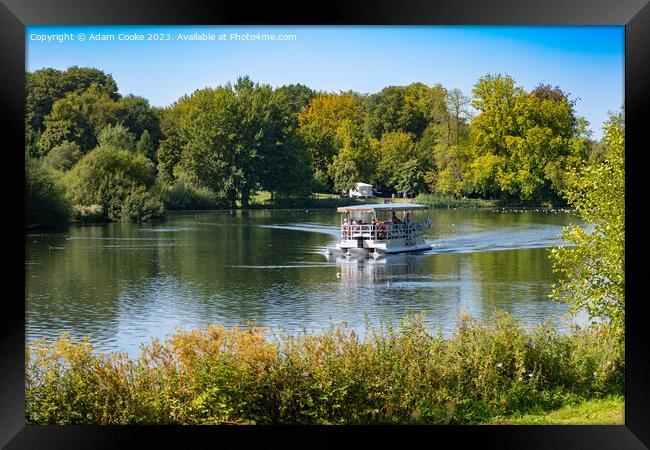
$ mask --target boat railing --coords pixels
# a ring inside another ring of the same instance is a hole
[[[380,223],[373,224],[343,224],[341,227],[342,239],[348,239],[367,238],[377,240],[407,239],[412,238],[422,233],[422,230],[428,227],[428,224],[419,222],[413,223],[400,223],[396,224],[390,223]]]

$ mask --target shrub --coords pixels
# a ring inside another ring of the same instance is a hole
[[[487,422],[493,417],[554,408],[572,400],[623,393],[623,355],[616,350],[614,334],[606,329],[575,330],[570,335],[560,335],[550,325],[541,325],[528,332],[509,314],[497,313],[490,326],[463,315],[456,334],[449,339],[427,332],[422,316],[405,319],[397,328],[387,324],[368,331],[362,339],[343,324],[319,335],[283,336],[270,341],[262,328],[239,329],[213,325],[190,331],[181,331],[162,343],[156,339],[143,347],[140,357],[134,361],[119,353],[94,355],[88,340],[78,341],[64,334],[54,342],[39,340],[29,348],[27,361],[26,406],[28,423],[171,424],[213,424],[217,423],[270,424],[446,423],[466,424]]]
[[[89,206],[77,205],[73,205],[72,210],[72,219],[79,222],[86,223],[91,223],[100,222],[105,220],[105,216],[103,208],[99,205],[94,204]]]
[[[142,222],[162,217],[165,210],[162,202],[142,186],[138,186],[132,190],[130,194],[126,197],[121,209],[121,220],[125,222]]]
[[[100,147],[85,155],[66,175],[69,196],[74,204],[81,205],[100,205],[106,219],[110,221],[119,221],[124,220],[135,221],[148,220],[152,217],[159,216],[160,202],[141,192],[154,185],[154,168],[153,163],[143,156],[134,154],[124,150],[117,150],[112,147]],[[136,196],[129,201],[131,194]],[[126,205],[129,211],[123,211]]]
[[[197,187],[182,177],[178,177],[171,185],[159,185],[157,188],[164,203],[165,207],[171,210],[187,210],[216,209],[226,207],[227,203],[224,198],[215,193],[207,187]]]

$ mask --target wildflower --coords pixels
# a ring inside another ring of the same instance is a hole
[[[521,381],[524,379],[521,377],[520,376],[518,380]]]
[[[531,373],[528,374],[529,377],[532,377],[533,375],[532,371]]]
[[[498,364],[497,362],[497,367],[501,368],[503,365],[503,363],[499,362]]]

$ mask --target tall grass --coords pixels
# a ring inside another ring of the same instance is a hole
[[[548,323],[528,331],[510,314],[497,313],[491,323],[481,323],[463,314],[454,337],[447,339],[427,331],[421,315],[403,320],[397,328],[387,325],[369,329],[362,338],[342,324],[323,334],[305,334],[269,339],[263,328],[244,329],[213,326],[178,333],[164,342],[154,339],[135,361],[120,353],[94,354],[88,339],[79,341],[64,335],[54,341],[38,340],[27,350],[26,411],[28,423],[67,424],[224,424],[345,424],[390,423],[465,424],[489,422],[490,418],[554,408],[579,398],[596,398],[606,395],[623,395],[624,358],[614,339],[605,328],[573,331],[570,335],[561,335]]]

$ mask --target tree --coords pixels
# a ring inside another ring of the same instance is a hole
[[[112,77],[99,70],[91,68],[81,68],[73,66],[64,71],[48,68],[26,73],[26,94],[25,111],[26,129],[41,132],[44,128],[44,119],[51,112],[53,104],[70,93],[80,93],[95,85],[99,91],[106,94],[113,100],[119,100],[118,88]]]
[[[259,184],[262,189],[270,191],[272,201],[276,193],[286,197],[294,195],[308,196],[311,194],[312,176],[310,161],[303,139],[298,130],[298,114],[307,108],[310,98],[315,94],[310,89],[302,85],[288,85],[275,90],[269,100],[269,118],[274,137],[267,142],[261,149],[261,160],[259,178]]]
[[[118,121],[118,104],[107,94],[94,84],[86,90],[81,92],[71,92],[61,99],[54,102],[51,113],[45,119],[45,129],[39,140],[39,148],[44,156],[51,149],[66,140],[75,142],[80,146],[81,152],[85,153],[97,145],[97,133],[108,125],[115,125]]]
[[[463,92],[459,89],[454,89],[446,93],[446,97],[449,116],[454,121],[455,137],[454,141],[456,146],[460,145],[461,125],[461,120],[463,119],[460,114],[467,114],[466,106],[470,104],[471,99],[463,94]],[[450,119],[448,123],[452,123]],[[450,140],[451,138],[451,132],[450,133]],[[449,130],[451,131],[451,125]]]
[[[337,192],[343,192],[355,186],[357,182],[366,182],[374,178],[374,174],[376,169],[376,159],[369,140],[364,134],[360,126],[354,124],[350,119],[345,119],[338,128],[336,141],[341,143],[342,147],[334,158],[328,169],[329,174],[334,182],[334,187]]]
[[[157,200],[143,193],[143,189],[147,190],[154,184],[154,167],[152,162],[143,156],[111,146],[101,146],[86,154],[66,175],[66,183],[68,187],[68,194],[73,204],[83,206],[100,205],[106,219],[112,221],[129,220],[127,221],[148,220],[155,211],[162,211],[156,204]],[[141,205],[142,216],[138,217],[134,212]]]
[[[136,145],[136,152],[146,157],[151,160],[154,160],[153,145],[151,137],[148,130],[144,130],[141,136]]]
[[[78,145],[73,142],[64,141],[62,144],[53,148],[44,159],[44,163],[57,170],[66,171],[70,169],[81,157],[81,153]]]
[[[555,203],[562,199],[557,194],[564,184],[564,172],[585,159],[588,146],[585,132],[587,123],[584,119],[576,120],[573,111],[573,104],[563,92],[542,86],[529,94],[517,86],[511,76],[487,75],[475,84],[473,106],[481,112],[473,120],[471,126],[471,141],[472,161],[468,178],[474,181],[470,183],[485,195],[488,189],[491,194],[501,198],[536,202],[551,201]],[[485,169],[484,173],[477,172]]]
[[[347,158],[345,154],[334,155],[332,163],[330,164],[328,172],[333,181],[334,190],[339,193],[346,192],[356,186],[356,184],[360,178],[358,170],[353,160]]]
[[[412,134],[399,131],[386,132],[380,141],[375,141],[375,155],[371,156],[378,161],[373,182],[384,187],[396,189],[399,193],[416,194],[426,191],[426,186],[424,174],[432,168],[431,147],[435,139],[432,133],[428,136],[432,139],[422,139],[417,142]]]
[[[408,195],[420,193],[423,189],[424,185],[424,179],[423,174],[418,165],[418,161],[415,159],[410,159],[400,165],[400,169],[393,177],[394,186],[398,193],[402,193]]]
[[[327,172],[334,157],[343,145],[338,139],[338,129],[346,119],[359,128],[362,126],[364,118],[364,105],[362,99],[358,94],[351,92],[345,92],[338,94],[321,93],[315,96],[311,101],[307,109],[298,114],[300,132],[310,156],[313,171]]]
[[[603,161],[589,164],[570,172],[568,184],[564,192],[569,203],[575,207],[581,218],[589,224],[591,229],[587,230],[575,225],[566,227],[561,236],[574,246],[555,247],[550,251],[555,273],[560,273],[560,281],[554,287],[552,297],[559,301],[568,301],[574,314],[581,309],[585,310],[591,319],[602,319],[623,339],[625,307],[625,217],[624,116],[622,112],[611,116],[604,126],[606,142],[610,150]]]
[[[48,167],[41,161],[26,155],[25,168],[25,226],[34,225],[45,227],[55,227],[68,225],[71,213],[71,207],[65,196],[65,190],[55,171]]]
[[[227,198],[232,208],[236,207],[236,199],[240,196],[242,208],[248,206],[251,194],[263,180],[262,175],[268,166],[264,160],[272,160],[278,146],[286,144],[284,136],[285,120],[270,86],[253,83],[248,77],[238,78],[234,86],[229,84],[215,89],[206,89],[195,92],[189,100],[190,106],[187,117],[182,126],[181,137],[186,143],[183,147],[180,169],[202,185]]]
[[[162,136],[159,118],[149,105],[148,100],[142,97],[132,95],[128,95],[120,99],[117,106],[117,120],[123,124],[135,135],[136,139],[140,139],[145,130],[148,134],[151,142],[152,150],[156,148]]]
[[[97,138],[99,145],[103,147],[111,147],[120,150],[125,150],[133,153],[136,149],[135,136],[125,126],[120,123],[116,125],[108,125],[99,132]]]
[[[158,163],[157,167],[158,171],[158,176],[165,182],[170,182],[176,178],[175,169],[180,164],[182,153],[182,143],[181,138],[175,135],[173,135],[160,142],[156,156]]]
[[[307,86],[300,84],[289,84],[281,87],[275,90],[275,94],[285,96],[287,105],[292,116],[295,120],[297,125],[298,114],[306,110],[309,106],[311,101],[317,93]]]
[[[446,119],[445,90],[441,85],[429,87],[421,83],[413,83],[407,86],[393,86],[382,89],[379,93],[371,95],[367,100],[368,110],[365,123],[366,129],[371,138],[380,139],[384,133],[399,131],[412,134],[418,140],[426,128],[433,123],[441,123]]]
[[[402,164],[415,157],[415,144],[413,135],[403,132],[397,131],[395,132],[388,132],[383,135],[381,140],[377,144],[377,157],[378,161],[376,175],[373,180],[377,185],[388,187],[390,186],[394,187],[397,181],[397,176],[402,168]]]

